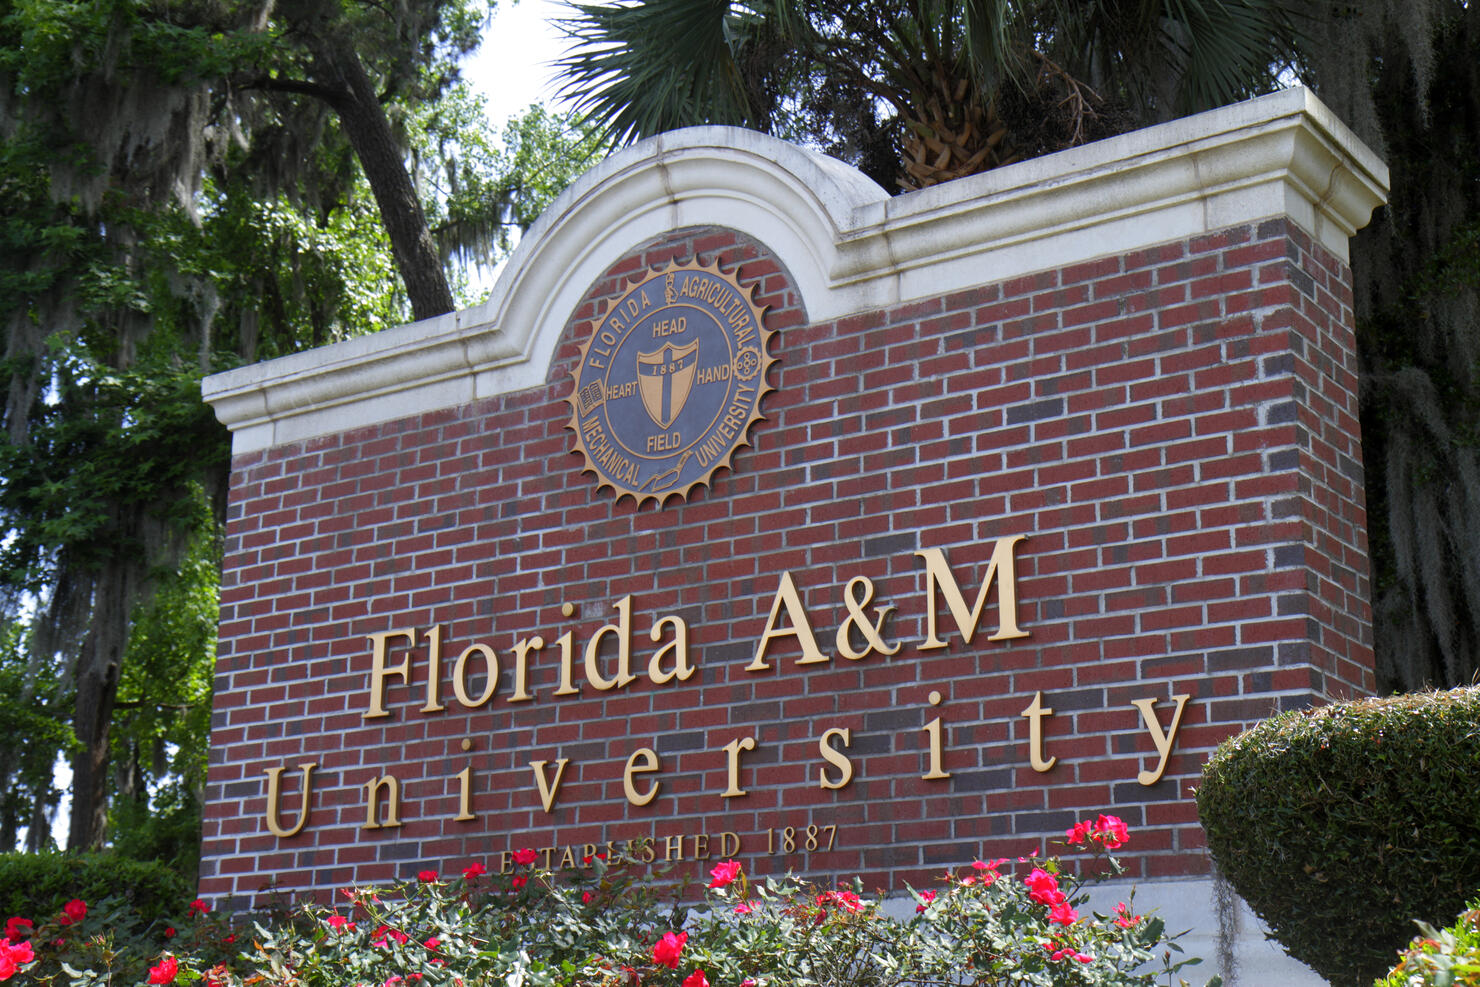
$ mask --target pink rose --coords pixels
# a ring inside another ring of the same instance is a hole
[[[919,901],[916,907],[916,912],[921,913],[925,912],[928,906],[936,900],[938,893],[934,890],[929,890],[918,893]]]
[[[1049,922],[1067,926],[1072,925],[1077,921],[1079,916],[1077,911],[1069,905],[1067,901],[1059,901],[1050,908]]]
[[[682,987],[710,987],[708,980],[702,970],[697,969],[682,982]]]
[[[1031,898],[1038,903],[1053,906],[1060,904],[1066,899],[1059,889],[1058,883],[1055,877],[1039,868],[1035,867],[1031,873],[1023,881],[1024,885],[1029,888]]]
[[[652,953],[653,959],[656,964],[673,969],[678,967],[681,955],[687,940],[687,933],[683,932],[676,933],[668,932],[653,946]]]
[[[1118,817],[1101,814],[1097,819],[1094,826],[1094,834],[1103,844],[1107,849],[1114,850],[1128,842],[1129,836],[1127,825]]]

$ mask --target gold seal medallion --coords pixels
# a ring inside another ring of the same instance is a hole
[[[628,285],[596,321],[573,373],[570,428],[575,432],[575,448],[585,456],[586,470],[597,474],[599,488],[611,485],[618,499],[630,494],[640,507],[648,498],[686,497],[694,486],[708,483],[715,470],[730,463],[734,450],[747,443],[750,426],[761,420],[760,401],[769,390],[767,372],[774,359],[767,351],[771,334],[762,326],[762,309],[753,302],[754,287],[742,288],[735,276],[694,262],[653,271]]]

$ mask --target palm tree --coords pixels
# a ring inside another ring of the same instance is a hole
[[[1289,62],[1294,33],[1284,0],[621,0],[613,5],[575,4],[565,26],[574,46],[561,64],[567,78],[563,93],[619,143],[681,126],[709,123],[740,125],[814,142],[906,188],[919,188],[1136,126],[1203,109],[1275,87],[1276,73]],[[886,163],[869,167],[871,152]]]

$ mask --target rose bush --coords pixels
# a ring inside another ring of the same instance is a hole
[[[1452,926],[1439,931],[1420,921],[1421,933],[1400,956],[1398,964],[1375,987],[1473,987],[1480,984],[1480,899],[1473,901]]]
[[[791,879],[751,881],[738,860],[715,864],[701,902],[687,903],[683,884],[660,896],[627,862],[595,859],[559,875],[534,867],[535,853],[520,850],[514,872],[495,876],[475,862],[454,879],[421,870],[414,881],[390,889],[345,889],[333,903],[309,902],[231,934],[197,901],[181,921],[183,932],[122,942],[106,934],[106,905],[90,906],[74,924],[14,915],[0,959],[0,981],[19,974],[30,982],[67,987],[188,984],[206,987],[465,987],[495,983],[531,987],[790,987],[810,984],[855,987],[931,984],[1115,987],[1167,983],[1195,959],[1172,962],[1179,949],[1158,917],[1136,914],[1132,902],[1121,902],[1110,916],[1089,910],[1086,882],[1052,856],[976,862],[944,875],[936,888],[907,891],[916,911],[909,920],[895,920],[861,884],[821,888]],[[1091,882],[1122,871],[1107,851],[1130,839],[1121,820],[1104,816],[1068,830],[1070,844],[1091,853],[1083,868]]]

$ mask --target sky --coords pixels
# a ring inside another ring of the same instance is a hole
[[[505,121],[535,102],[553,102],[555,70],[551,64],[564,53],[566,41],[552,20],[564,16],[566,5],[558,0],[502,0],[495,18],[485,31],[481,47],[463,66],[464,76],[488,101],[488,118],[495,128],[501,128]]]

